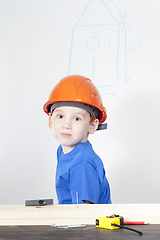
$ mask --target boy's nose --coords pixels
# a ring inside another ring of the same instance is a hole
[[[66,120],[63,125],[63,128],[67,129],[71,129],[72,128],[70,120]]]

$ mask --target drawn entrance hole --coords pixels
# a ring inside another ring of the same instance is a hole
[[[97,38],[93,37],[89,38],[86,42],[87,46],[89,50],[94,51],[98,49],[99,47],[99,40]]]

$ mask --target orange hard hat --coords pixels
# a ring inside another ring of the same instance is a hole
[[[49,96],[49,97],[48,101],[44,104],[43,109],[48,115],[51,111],[51,106],[56,103],[62,102],[66,103],[68,102],[71,106],[71,102],[79,104],[80,103],[84,105],[88,105],[95,108],[99,110],[98,118],[99,120],[99,124],[101,124],[106,120],[107,116],[106,109],[103,105],[101,96],[98,90],[92,82],[91,80],[83,76],[77,75],[71,75],[61,79],[59,83],[55,85]],[[66,105],[68,104],[63,104]]]

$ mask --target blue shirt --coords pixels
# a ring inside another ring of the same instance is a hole
[[[70,152],[66,154],[63,154],[62,148],[61,144],[58,148],[57,153],[57,160],[56,183],[56,190],[59,204],[77,204],[77,195],[78,197],[78,203],[83,203],[83,199],[89,201],[95,204],[110,204],[111,202],[110,193],[110,189],[108,181],[105,175],[104,167],[102,162],[98,155],[96,154],[92,148],[92,146],[88,140],[86,143],[80,143]]]

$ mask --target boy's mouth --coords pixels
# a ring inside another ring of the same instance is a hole
[[[65,133],[61,133],[61,135],[65,138],[67,138],[71,136],[71,134]]]

